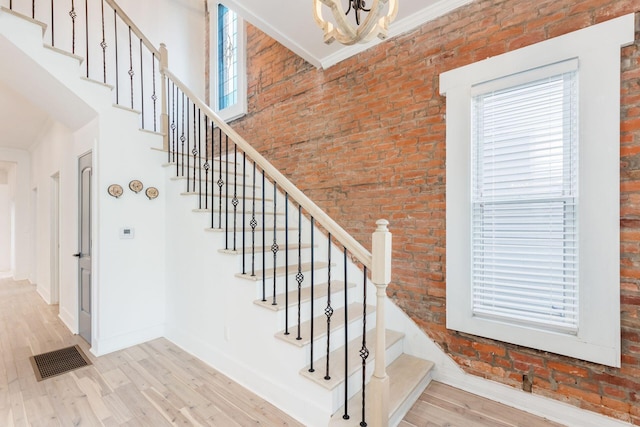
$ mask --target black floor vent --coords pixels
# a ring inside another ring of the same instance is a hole
[[[90,361],[82,351],[78,345],[66,348],[29,357],[37,379],[39,381],[65,373],[85,366],[91,365]]]

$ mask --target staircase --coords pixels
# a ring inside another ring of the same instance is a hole
[[[150,48],[153,84],[141,82],[142,94],[135,97],[131,76],[131,106],[117,106],[119,93],[129,91],[107,83],[107,70],[102,82],[79,76],[86,65],[81,57],[45,47],[25,44],[23,31],[42,34],[47,25],[2,8],[0,22],[10,23],[20,49],[42,67],[71,70],[64,76],[57,72],[54,78],[98,113],[102,127],[117,127],[125,139],[137,132],[136,141],[129,141],[127,157],[136,158],[114,166],[116,143],[105,138],[97,141],[98,172],[97,209],[117,203],[102,191],[105,184],[146,170],[146,181],[158,183],[165,210],[149,214],[148,221],[157,225],[157,243],[163,245],[163,268],[148,268],[161,262],[143,264],[139,268],[165,286],[161,292],[154,288],[154,280],[119,285],[142,295],[163,295],[164,306],[161,319],[129,333],[114,333],[93,343],[96,355],[162,335],[310,426],[397,425],[430,381],[434,364],[417,356],[421,333],[386,296],[385,290],[390,278],[390,232],[382,221],[373,235],[373,255],[343,230],[216,115],[167,69],[166,50]],[[135,316],[120,307],[103,306],[97,301],[102,313],[97,323],[107,325],[117,317]],[[113,1],[106,1],[139,40],[140,51],[149,43]],[[95,293],[103,299],[115,290],[106,287]],[[154,102],[147,101],[145,114],[144,89]],[[151,170],[153,164],[163,163],[164,169]],[[108,280],[97,277],[101,287]],[[121,323],[140,321],[131,317]],[[153,129],[138,133],[138,127]],[[144,296],[135,301],[145,305]]]

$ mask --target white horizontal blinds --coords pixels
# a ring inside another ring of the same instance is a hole
[[[518,323],[540,328],[575,333],[578,327],[577,138],[577,71],[570,71],[478,95],[473,98],[473,142],[474,146],[472,196],[472,302],[474,315]]]

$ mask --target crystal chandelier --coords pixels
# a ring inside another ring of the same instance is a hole
[[[340,0],[313,0],[314,6],[314,17],[317,24],[324,32],[324,42],[329,44],[335,41],[345,45],[368,42],[377,37],[384,40],[387,36],[389,24],[396,18],[398,10],[398,0],[366,0]],[[323,5],[329,7],[333,14],[335,24],[323,19]],[[353,13],[355,17],[355,27],[347,18],[348,13]],[[343,5],[344,1],[348,2],[348,7],[345,13]],[[363,21],[363,14],[366,14]]]

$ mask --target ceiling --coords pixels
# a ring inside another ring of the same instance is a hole
[[[27,149],[32,145],[44,128],[50,122],[50,116],[23,96],[9,87],[0,78],[0,128],[2,132],[0,136],[0,147],[10,148]]]
[[[227,5],[248,21],[309,62],[317,67],[327,68],[381,42],[377,39],[367,44],[359,44],[351,46],[344,46],[335,42],[329,46],[324,43],[322,30],[316,25],[313,14],[313,4],[311,0],[226,0]],[[463,5],[470,3],[473,0],[398,0],[398,15],[395,21],[390,24],[389,37],[393,37],[413,29],[444,14]],[[332,13],[327,7],[323,7],[323,15],[327,20]],[[342,0],[345,10],[347,10],[348,0]]]

